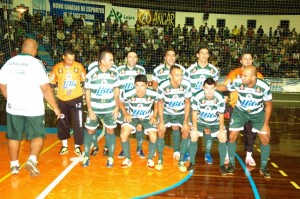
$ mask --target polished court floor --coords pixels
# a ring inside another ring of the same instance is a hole
[[[10,176],[9,163],[4,130],[0,134],[0,149],[1,153],[0,166],[0,192],[2,198],[84,198],[210,198],[299,198],[300,194],[300,129],[300,108],[286,108],[274,106],[271,123],[272,134],[271,139],[271,152],[269,164],[269,169],[272,175],[270,180],[264,179],[259,173],[260,156],[259,147],[259,140],[257,139],[253,156],[257,163],[256,167],[248,167],[244,166],[245,153],[243,149],[242,134],[239,139],[236,159],[236,173],[231,176],[221,176],[218,169],[219,159],[217,151],[217,142],[214,142],[212,153],[214,160],[212,165],[204,164],[203,140],[199,141],[199,147],[196,162],[196,170],[192,173],[182,173],[176,168],[177,163],[172,157],[172,150],[166,146],[164,170],[160,171],[149,171],[146,167],[146,160],[139,159],[134,153],[135,141],[131,139],[131,148],[133,159],[133,167],[125,169],[120,168],[121,160],[115,159],[115,165],[112,170],[105,167],[106,158],[99,154],[91,159],[91,165],[87,168],[83,168],[79,159],[74,156],[71,144],[69,154],[65,156],[57,155],[61,145],[57,140],[55,134],[48,134],[43,151],[39,158],[40,176],[33,178],[23,168],[18,175]],[[24,164],[28,156],[29,146],[28,141],[22,141],[20,156],[20,163]],[[166,144],[173,145],[169,134],[166,138]],[[143,146],[146,153],[148,144],[146,140]],[[103,144],[103,138],[98,142],[102,150]],[[116,156],[120,149],[120,144],[117,144]],[[54,186],[49,192],[49,187]]]

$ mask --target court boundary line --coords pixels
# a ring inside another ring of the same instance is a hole
[[[191,179],[189,178],[193,175],[194,171],[190,171],[185,177],[176,183],[168,187],[161,190],[157,191],[147,194],[139,196],[133,197],[133,199],[145,198],[159,194],[173,189],[181,185],[189,179]]]
[[[239,155],[236,152],[236,157],[238,160],[240,164],[245,172],[246,176],[247,177],[249,182],[250,182],[251,187],[254,194],[255,199],[260,199],[260,196],[258,190],[254,181],[250,173],[247,169],[245,165]]]

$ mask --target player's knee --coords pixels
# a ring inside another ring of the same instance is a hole
[[[268,145],[270,141],[270,138],[267,136],[261,136],[261,138],[260,139],[262,144],[264,145]]]

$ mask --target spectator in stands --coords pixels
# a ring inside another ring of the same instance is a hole
[[[234,40],[237,41],[237,37],[239,36],[239,30],[236,25],[235,25],[233,29],[232,30],[232,35]]]
[[[212,25],[210,29],[209,30],[209,35],[210,37],[209,38],[210,42],[214,43],[215,42],[216,30],[213,25]]]
[[[13,8],[13,9],[10,13],[10,20],[13,26],[14,25],[19,21],[19,14],[17,10],[15,9],[17,8]]]
[[[192,41],[196,41],[197,34],[197,30],[195,26],[192,26],[191,30],[190,28],[190,33]]]
[[[279,25],[275,31],[274,30],[274,35],[277,41],[278,44],[280,41],[280,37],[281,39],[282,33]]]
[[[259,42],[262,38],[264,34],[264,31],[261,24],[257,31],[257,39]]]
[[[64,21],[65,27],[66,29],[70,30],[72,25],[74,21],[73,17],[71,17],[73,16],[69,14],[71,13],[67,13],[63,18],[63,23]]]
[[[45,28],[46,30],[50,30],[52,28],[53,24],[53,20],[51,14],[50,16],[50,11],[47,11],[47,13],[45,17],[44,16]]]
[[[225,40],[229,38],[230,36],[230,31],[228,27],[227,26],[224,30],[224,38]]]

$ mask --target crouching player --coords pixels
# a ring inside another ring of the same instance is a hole
[[[121,167],[126,168],[132,166],[132,163],[130,153],[130,144],[128,139],[131,133],[136,133],[136,127],[139,123],[143,126],[145,134],[148,134],[150,142],[149,145],[149,151],[147,165],[148,169],[152,170],[155,166],[152,159],[154,155],[156,149],[157,131],[156,125],[157,121],[157,103],[158,99],[157,94],[158,93],[153,90],[147,88],[147,84],[148,84],[146,75],[140,75],[135,76],[135,88],[131,90],[124,92],[120,97],[120,101],[119,105],[123,113],[124,121],[121,127],[121,140],[122,146],[126,159],[122,162]],[[129,103],[128,104],[128,109],[125,108],[125,102]],[[154,105],[154,111],[153,107]]]
[[[195,169],[195,158],[197,150],[197,142],[198,138],[203,136],[203,132],[211,134],[211,137],[217,137],[219,141],[219,147],[218,147],[220,158],[220,169],[221,175],[227,175],[227,170],[224,164],[226,153],[226,132],[224,124],[224,118],[225,104],[224,97],[220,93],[216,91],[216,82],[211,78],[207,78],[203,84],[203,90],[196,93],[192,98],[192,120],[193,128],[190,133],[191,141],[189,148],[190,156],[190,164],[187,170],[190,171]]]

